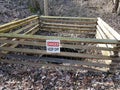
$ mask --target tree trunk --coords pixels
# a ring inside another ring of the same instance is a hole
[[[117,12],[119,5],[119,0],[115,0],[115,4],[112,12],[114,13],[118,13]]]
[[[47,16],[48,16],[48,0],[44,0],[44,15]]]
[[[116,0],[112,0],[113,5],[114,5]]]

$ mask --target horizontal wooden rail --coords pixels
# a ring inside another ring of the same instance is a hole
[[[72,65],[85,65],[89,66],[102,67],[109,67],[109,65],[101,63],[99,63],[99,64],[95,62],[85,61],[76,60],[72,59],[74,60],[66,59],[55,58],[49,57],[41,57],[40,56],[39,61],[37,56],[29,56],[21,54],[22,55],[10,54],[5,55],[7,54],[3,55],[4,58],[5,56],[10,59],[15,58],[13,59],[18,59],[23,60],[23,59],[35,61],[37,60],[37,61],[42,62],[40,61],[47,62],[57,62],[61,63],[68,64],[68,63]]]
[[[96,28],[96,25],[79,25],[67,24],[63,24],[51,23],[41,23],[41,24],[49,26],[56,26],[61,27],[59,26],[64,27],[71,27],[84,28]]]
[[[56,56],[62,56],[69,57],[82,58],[95,59],[101,59],[114,60],[120,60],[120,58],[115,58],[108,56],[98,55],[84,54],[80,53],[76,53],[64,52],[58,53],[52,54],[54,53],[48,53],[44,50],[32,49],[18,48],[14,48],[4,47],[0,47],[0,50],[8,51],[19,52],[24,53],[37,54],[42,54]]]
[[[15,24],[13,25],[7,26],[4,28],[0,29],[0,33],[6,32],[12,30],[10,29],[15,29],[15,28],[25,24],[27,24],[34,20],[38,19],[38,17],[37,17],[35,18],[34,18],[27,20],[23,22],[24,21],[17,23],[19,24]]]
[[[52,16],[40,16],[41,20],[43,18],[56,19],[69,19],[73,20],[74,19],[82,21],[82,20],[85,21],[85,20],[88,21],[97,21],[97,18],[92,18],[80,17],[64,17]]]
[[[54,23],[52,22],[57,23],[62,23],[66,24],[64,23],[71,24],[78,24],[79,25],[88,24],[92,25],[93,24],[97,24],[97,22],[95,21],[83,21],[75,20],[71,20],[67,19],[69,20],[63,20],[65,19],[61,20],[57,19],[58,20],[54,19],[48,19],[44,18],[43,20],[41,17],[40,21],[46,23],[44,22],[49,22]]]
[[[99,47],[94,46],[80,45],[73,45],[61,43],[61,48],[66,48],[77,49],[81,49],[94,50],[92,49],[97,50],[111,51],[119,51],[120,49],[120,48],[115,47],[115,48]],[[18,44],[25,45],[38,46],[42,46],[46,47],[46,42],[42,42],[32,41],[23,41],[17,40],[19,41],[5,40],[0,40],[0,43],[4,43],[13,44]]]
[[[16,60],[9,60],[1,59],[0,61],[5,63],[14,64],[19,64],[17,63],[24,65],[31,66],[32,67],[41,68],[43,65],[43,67],[47,67],[48,68],[49,67],[56,68],[56,67],[63,70],[73,70],[78,69],[76,70],[81,69],[97,72],[102,72],[100,71],[107,72],[105,70],[101,70],[93,68],[85,67],[80,66],[68,65],[62,65],[50,64],[46,64],[42,62],[34,63],[35,62],[31,62],[21,61],[23,62]]]
[[[55,40],[59,40],[71,42],[79,42],[92,43],[108,44],[120,44],[120,42],[116,40],[102,39],[97,39],[83,38],[78,38],[64,37],[51,36],[47,36],[33,35],[28,35],[16,34],[12,34],[8,33],[10,34],[0,33],[0,37],[16,38],[21,39],[27,39],[40,40],[49,40],[49,39],[53,40],[51,39]]]
[[[50,29],[43,28],[39,29],[44,32],[44,31],[49,32],[51,31],[52,33],[56,33],[58,36],[63,35],[69,36],[69,34],[71,38],[71,36],[76,37],[83,35],[86,36],[84,35],[88,36],[86,35],[92,35],[90,36],[94,35],[95,37],[96,33],[96,32],[93,31],[89,32],[91,31],[87,31],[83,30],[85,31],[81,30],[76,30],[72,29],[74,30],[70,30],[58,29],[52,29],[48,28]]]
[[[49,29],[47,30],[52,29],[54,29],[54,31],[58,30],[56,31],[63,30],[68,30],[66,31],[71,30],[73,30],[73,32],[77,31],[81,31],[92,32],[96,32],[96,28],[91,28],[93,29],[89,28],[85,27],[87,28],[80,28],[74,27],[76,28],[71,27],[73,28],[67,27],[61,27],[49,26],[41,26],[41,29]]]
[[[0,25],[0,29],[5,28],[7,26],[9,26],[20,23],[31,19],[38,17],[37,15],[33,15],[33,16],[28,17],[24,19],[22,19],[8,23],[6,24]]]

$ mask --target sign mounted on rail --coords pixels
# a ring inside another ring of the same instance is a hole
[[[60,40],[46,40],[46,49],[48,53],[60,53]]]

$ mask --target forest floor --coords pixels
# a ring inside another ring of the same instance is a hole
[[[10,64],[0,63],[0,90],[120,90],[120,73],[113,74],[107,73],[92,72],[81,69],[77,70],[65,70],[57,68],[43,68],[45,67],[37,68],[31,67],[20,64]]]

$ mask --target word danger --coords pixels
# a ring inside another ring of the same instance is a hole
[[[48,53],[60,53],[60,40],[46,40],[46,49]]]

